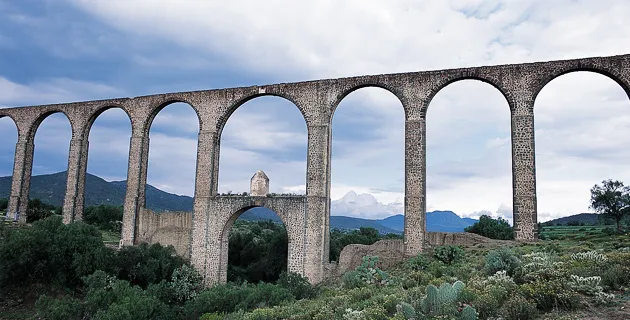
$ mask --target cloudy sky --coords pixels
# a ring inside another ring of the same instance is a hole
[[[537,0],[325,1],[302,1],[100,0],[0,0],[0,106],[6,107],[74,101],[351,76],[612,55],[630,53],[630,24],[624,22],[630,14],[630,3],[624,0]],[[583,72],[558,77],[543,89],[535,103],[539,221],[588,211],[589,188],[610,177],[630,183],[630,171],[626,165],[630,155],[630,103],[620,87],[605,76]],[[471,79],[455,83],[443,89],[429,105],[427,131],[427,210],[452,210],[461,215],[477,217],[481,212],[511,217],[511,180],[510,121],[507,103],[495,88]],[[356,91],[341,102],[333,121],[332,199],[338,199],[350,190],[374,195],[381,203],[402,201],[404,187],[403,110],[397,98],[381,89],[367,88]],[[307,128],[296,107],[280,98],[264,97],[250,101],[237,110],[229,120],[221,141],[220,191],[247,192],[249,178],[259,168],[268,173],[274,192],[304,192]],[[198,121],[188,104],[172,104],[160,113],[152,126],[148,183],[172,193],[193,195]],[[91,132],[88,171],[109,180],[126,179],[130,124],[123,111],[112,109],[98,118]],[[46,118],[37,133],[33,175],[66,171],[70,124],[60,113]],[[0,176],[10,175],[16,138],[15,125],[5,117],[0,120]]]

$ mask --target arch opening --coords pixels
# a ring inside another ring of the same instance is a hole
[[[306,165],[308,140],[306,123],[301,113],[290,100],[275,96],[262,96],[250,100],[239,106],[230,117],[223,128],[220,138],[220,150],[218,162],[214,167],[218,172],[218,190],[220,194],[249,192],[251,176],[259,170],[263,170],[269,177],[270,193],[281,194],[304,194],[306,181]]]
[[[472,225],[483,215],[493,218],[507,220],[509,224],[513,224],[512,197],[511,115],[509,106],[504,94],[491,84],[477,79],[462,79],[444,86],[432,99],[426,114],[426,186],[427,190],[426,223],[427,232],[464,232],[465,228]]]
[[[630,184],[630,170],[626,165],[630,155],[625,147],[630,141],[626,138],[630,132],[630,114],[628,110],[629,97],[626,91],[614,78],[600,72],[575,70],[561,75],[548,82],[540,91],[534,102],[536,150],[537,196],[538,220],[543,226],[558,218],[584,213],[593,213],[590,204],[590,189],[596,184],[601,185],[603,180],[611,179]]]
[[[10,197],[14,164],[15,148],[18,137],[17,127],[14,121],[8,116],[0,116],[0,134],[3,138],[4,143],[0,144],[0,216],[7,216],[8,202]]]
[[[405,111],[398,97],[388,90],[377,86],[366,86],[348,93],[335,108],[331,123],[331,139],[330,189],[331,203],[328,224],[329,228],[326,241],[328,245],[328,261],[338,261],[340,253],[344,246],[355,243],[364,244],[371,244],[385,237],[401,238],[404,230],[405,162]],[[357,218],[374,220],[369,225]]]
[[[126,184],[129,153],[129,143],[131,135],[131,125],[130,118],[124,110],[118,107],[114,107],[101,111],[91,122],[86,130],[84,139],[88,144],[87,162],[85,179],[84,200],[83,221],[96,226],[101,229],[112,243],[118,242],[122,228],[123,208],[126,192]]]
[[[31,129],[34,136],[34,149],[31,172],[30,187],[26,221],[31,222],[44,218],[53,214],[61,215],[66,192],[69,149],[72,132],[71,122],[63,112],[54,112],[42,116]]]
[[[149,123],[149,145],[147,173],[147,183],[145,187],[145,208],[157,213],[168,211],[192,212],[196,173],[198,135],[200,126],[198,115],[191,105],[181,102],[173,102],[163,107]]]
[[[281,272],[286,272],[288,267],[288,258],[289,238],[285,224],[277,213],[270,209],[260,206],[254,206],[241,209],[230,218],[223,231],[222,242],[228,242],[227,251],[227,282],[241,283],[245,281],[249,283],[268,282],[274,282],[278,280]]]

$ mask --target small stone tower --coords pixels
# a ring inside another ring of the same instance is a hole
[[[266,196],[269,192],[269,179],[265,173],[261,170],[258,170],[252,177],[250,181],[250,196]]]

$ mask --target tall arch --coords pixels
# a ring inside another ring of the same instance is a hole
[[[620,180],[627,184],[630,182],[630,170],[626,169],[630,154],[625,152],[627,145],[630,141],[626,138],[630,133],[630,120],[628,86],[613,74],[604,70],[589,68],[576,68],[556,73],[546,79],[537,94],[534,103],[536,147],[537,196],[539,221],[543,222],[560,217],[589,212],[590,188],[606,179]]]
[[[40,115],[33,123],[28,133],[28,138],[33,144],[32,162],[25,169],[25,177],[23,185],[24,194],[28,194],[29,198],[37,198],[44,203],[58,207],[63,206],[66,191],[69,157],[70,141],[74,135],[73,123],[67,115],[62,111],[53,110]],[[38,183],[36,192],[31,187],[34,181]],[[31,178],[41,175],[36,180]],[[27,217],[27,222],[31,220]]]
[[[17,125],[11,117],[0,115],[0,134],[3,138],[4,143],[0,144],[0,215],[5,215],[9,216],[8,207],[11,190],[13,174],[15,159],[14,160],[15,154],[16,144],[18,140],[18,134]]]
[[[405,196],[405,105],[395,90],[381,85],[364,84],[352,88],[344,92],[332,107],[329,139],[330,157],[328,186],[331,203],[326,218],[326,260],[330,260],[330,229],[334,227],[330,221],[338,216],[349,216],[372,219],[382,219],[393,216],[405,214],[404,202]],[[403,232],[404,225],[379,232]]]
[[[127,177],[127,170],[129,155],[129,141],[131,137],[131,119],[125,110],[116,106],[107,106],[96,111],[88,121],[83,136],[84,150],[86,150],[85,168],[79,173],[84,176],[79,178],[79,183],[84,183],[83,194],[83,200],[76,201],[87,209],[91,206],[101,205],[122,206],[126,193],[125,181]],[[102,191],[104,183],[108,184],[107,194]]]
[[[140,189],[145,191],[143,197],[145,202],[143,207],[156,212],[167,211],[192,211],[192,198],[194,194],[197,156],[197,145],[200,123],[197,111],[193,106],[187,103],[176,101],[169,101],[162,104],[152,112],[146,125],[146,129],[148,133],[148,154],[147,158],[146,177],[140,181],[146,181],[146,186]],[[164,194],[159,191],[185,196],[175,204],[163,198]]]
[[[458,225],[438,225],[439,217],[449,215],[450,210],[462,218],[467,217],[477,218],[482,215],[503,218],[513,222],[512,203],[512,175],[510,111],[510,104],[507,96],[493,82],[483,78],[473,77],[466,77],[447,82],[433,96],[426,112],[427,206],[427,231],[462,232],[464,228],[473,223],[458,219]]]

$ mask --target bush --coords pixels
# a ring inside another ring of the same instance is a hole
[[[464,250],[460,246],[447,245],[442,246],[435,247],[433,254],[434,258],[448,265],[453,263],[459,261],[464,258],[465,254]]]
[[[94,227],[80,222],[64,225],[60,216],[54,216],[34,222],[32,227],[6,230],[4,240],[0,242],[0,287],[16,285],[24,286],[31,283],[56,284],[74,288],[81,283],[81,277],[91,274],[97,269],[111,270],[115,255],[114,251],[105,247],[102,241],[101,233]]]
[[[86,208],[83,215],[83,221],[86,223],[91,224],[97,227],[102,230],[112,231],[116,232],[120,232],[122,228],[123,210],[123,206],[100,205],[98,206],[91,206]]]
[[[118,278],[130,281],[131,284],[138,285],[143,288],[147,288],[149,284],[155,284],[159,283],[163,280],[170,281],[173,272],[184,264],[184,259],[176,255],[175,250],[172,246],[164,247],[158,243],[150,245],[143,243],[137,246],[125,246],[118,252],[117,265],[117,270]]]
[[[485,270],[488,275],[492,275],[499,271],[506,271],[508,275],[513,276],[517,268],[521,265],[521,261],[509,247],[502,247],[502,248],[495,250],[490,251],[486,256],[485,261]]]
[[[428,267],[430,263],[429,259],[423,254],[419,254],[407,260],[407,264],[410,269],[415,271],[422,270],[426,270]]]
[[[538,318],[538,311],[535,304],[519,294],[511,296],[503,305],[501,312],[506,320],[532,320]]]
[[[298,300],[303,299],[309,299],[315,296],[316,292],[314,288],[310,283],[307,278],[293,272],[282,272],[277,283],[281,287],[286,289],[290,291],[293,296]]]
[[[481,235],[492,239],[507,240],[513,240],[514,236],[513,229],[506,220],[500,217],[496,220],[486,215],[482,215],[477,223],[465,228],[464,231]]]

